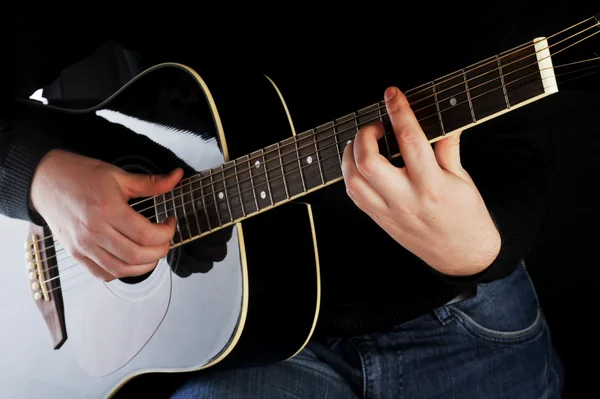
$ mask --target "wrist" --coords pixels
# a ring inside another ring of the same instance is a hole
[[[30,188],[29,203],[30,211],[38,215],[41,215],[40,208],[43,202],[42,198],[44,197],[44,188],[48,179],[52,174],[52,166],[54,163],[57,156],[58,156],[65,151],[58,149],[52,149],[43,156],[37,166],[34,172]]]
[[[452,277],[470,277],[481,273],[491,266],[497,258],[500,252],[502,243],[501,238],[497,230],[495,230],[490,235],[478,242],[477,250],[469,251],[466,257],[458,257],[452,262],[446,263],[441,268],[435,268],[442,273]]]

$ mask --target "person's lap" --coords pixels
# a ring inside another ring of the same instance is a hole
[[[553,349],[547,324],[541,312],[535,291],[522,263],[514,273],[504,280],[480,285],[476,297],[440,307],[433,312],[386,331],[344,339],[331,339],[327,342],[312,342],[296,357],[276,365],[261,367],[211,372],[196,375],[188,380],[174,394],[174,399],[205,398],[396,398],[537,398],[558,398],[562,389],[563,372],[561,364]]]

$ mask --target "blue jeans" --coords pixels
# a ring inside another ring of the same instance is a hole
[[[312,342],[294,358],[272,366],[213,372],[197,375],[187,381],[174,395],[175,399],[208,398],[345,398],[408,398],[412,399],[431,398],[490,399],[497,398],[540,399],[560,397],[563,384],[563,367],[552,345],[549,329],[540,308],[536,292],[522,261],[514,272],[503,280],[479,285],[477,295],[471,298],[442,306],[430,313],[385,331],[347,338],[332,338],[325,342]]]

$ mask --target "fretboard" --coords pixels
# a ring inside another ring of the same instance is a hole
[[[382,101],[341,117],[237,159],[231,160],[215,168],[201,172],[183,181],[174,191],[154,198],[154,208],[159,220],[168,216],[176,216],[178,222],[173,244],[181,244],[280,205],[342,179],[342,155],[345,147],[363,126],[378,121],[383,122],[387,132],[379,142],[379,152],[389,159],[400,156],[400,150],[392,129],[385,105]],[[409,102],[429,142],[433,142],[556,92],[557,88],[547,42],[542,40],[510,50],[405,92]]]

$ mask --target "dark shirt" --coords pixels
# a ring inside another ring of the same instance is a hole
[[[529,118],[523,113],[494,120],[463,134],[461,152],[463,164],[476,183],[500,232],[502,240],[501,252],[494,262],[479,275],[462,278],[450,278],[435,271],[392,239],[348,199],[342,182],[327,192],[327,198],[317,191],[311,198],[317,227],[322,274],[323,296],[319,330],[330,334],[352,334],[386,328],[424,313],[446,302],[474,283],[492,281],[511,273],[530,248],[544,218],[547,187],[547,142],[531,132],[538,131],[535,118]],[[96,23],[86,19],[81,21],[70,20],[66,27],[57,26],[47,30],[19,29],[5,25],[0,50],[4,56],[1,65],[0,84],[0,213],[13,218],[40,221],[29,205],[30,184],[37,165],[49,150],[67,145],[59,133],[32,127],[25,117],[14,114],[13,98],[28,98],[36,90],[52,83],[65,68],[83,59],[108,40],[112,40],[125,48],[139,53],[148,65],[164,61],[176,61],[193,65],[199,62],[192,54],[201,48],[205,57],[200,62],[230,63],[259,69],[265,65],[270,51],[248,47],[252,42],[250,38],[228,41],[225,34],[218,44],[212,43],[209,35],[192,45],[181,38],[191,35],[202,36],[203,32],[197,30],[152,30],[150,25],[125,34],[118,23]],[[206,55],[218,47],[230,56],[221,58]],[[36,22],[14,19],[14,26],[31,26]],[[273,65],[283,65],[281,58],[274,58]],[[345,246],[346,251],[333,250]],[[341,115],[331,114],[330,120]]]

